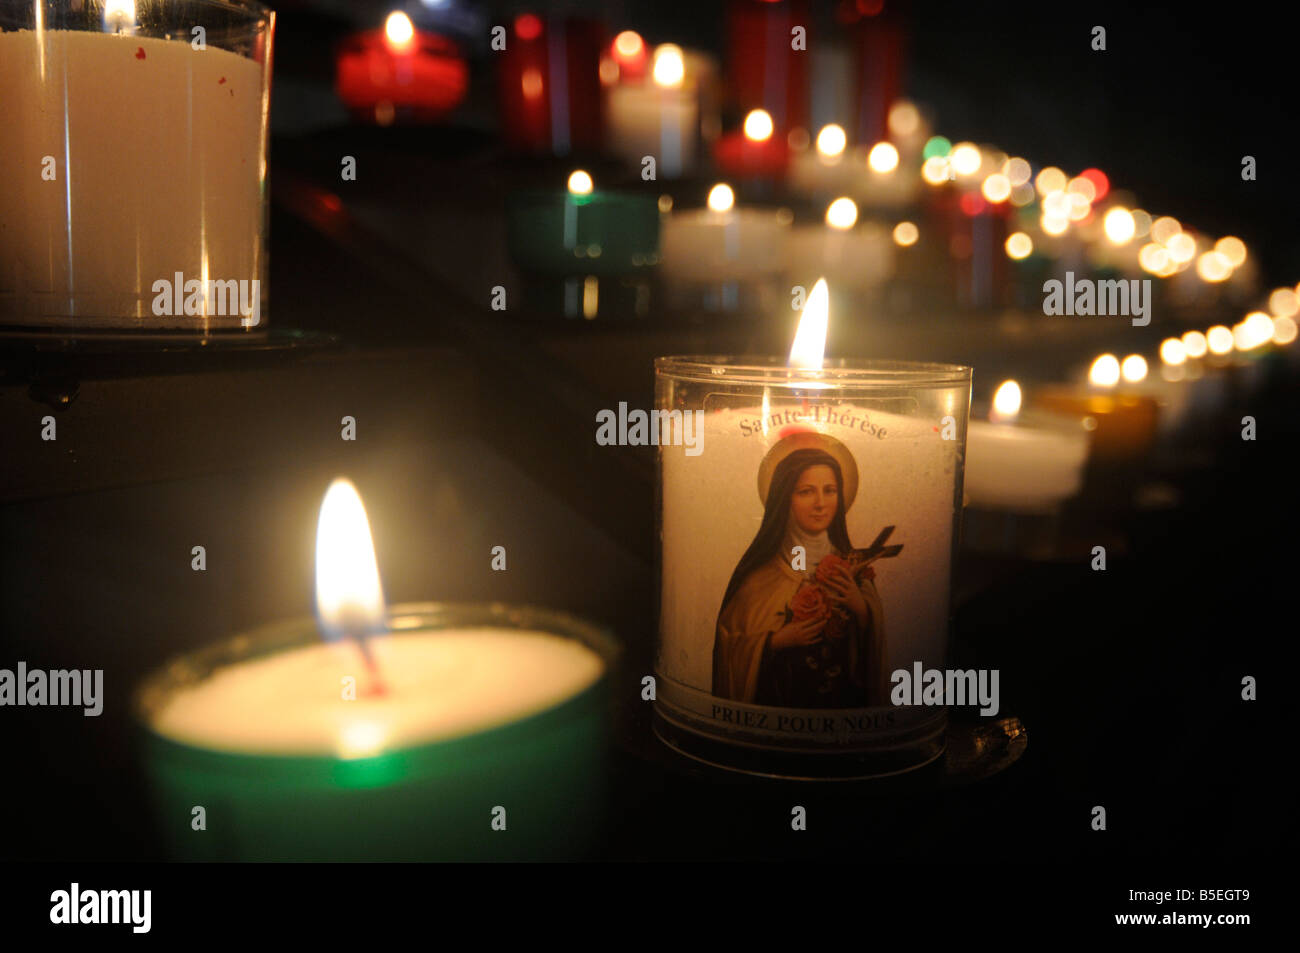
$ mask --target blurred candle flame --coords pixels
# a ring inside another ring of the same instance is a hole
[[[614,38],[613,47],[616,56],[624,60],[630,60],[643,54],[644,50],[644,44],[640,35],[633,30],[626,30],[621,32]]]
[[[316,548],[316,591],[317,613],[322,634],[331,640],[353,635],[358,638],[384,629],[385,606],[369,524],[364,506],[355,487],[350,481],[340,478],[332,483],[326,493],[319,514]]]
[[[1149,370],[1147,362],[1144,357],[1138,354],[1131,354],[1124,359],[1121,365],[1121,372],[1124,380],[1131,383],[1139,383],[1146,378]]]
[[[754,109],[747,114],[743,124],[744,137],[753,142],[762,142],[770,139],[774,131],[774,125],[771,115],[764,109]]]
[[[854,226],[858,217],[858,209],[853,200],[847,197],[841,197],[834,200],[828,207],[825,217],[826,224],[837,230],[848,230]]]
[[[1014,380],[1007,380],[999,386],[993,397],[993,411],[990,416],[993,420],[1012,421],[1018,414],[1022,404],[1022,392],[1018,383]]]
[[[719,213],[730,211],[734,204],[734,191],[724,183],[720,183],[713,186],[707,197],[707,204],[710,210]]]
[[[136,23],[136,10],[134,0],[105,0],[103,16],[104,32],[133,34]],[[42,4],[37,4],[38,11]]]
[[[793,367],[816,370],[822,369],[828,325],[829,299],[828,287],[824,278],[820,278],[813,287],[805,304],[789,357],[788,364]]]
[[[1114,387],[1119,381],[1121,374],[1119,359],[1114,354],[1103,354],[1094,360],[1088,373],[1089,381],[1092,385],[1107,388]]]
[[[816,138],[816,148],[820,155],[826,158],[835,158],[840,156],[844,153],[847,143],[847,135],[844,129],[837,124],[832,123],[823,127]]]
[[[652,70],[653,79],[656,85],[664,89],[678,88],[683,85],[685,71],[683,50],[674,44],[662,44],[655,49]]]
[[[588,195],[593,191],[594,185],[593,181],[589,173],[581,169],[572,172],[567,181],[567,187],[569,192],[574,195]]]
[[[386,42],[393,52],[404,52],[409,48],[414,38],[414,26],[408,15],[401,11],[394,11],[386,18],[384,30]]]

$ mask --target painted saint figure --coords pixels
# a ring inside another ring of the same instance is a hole
[[[768,453],[758,477],[765,510],[757,534],[737,565],[726,590],[716,624],[712,686],[714,696],[763,705],[805,708],[846,708],[888,705],[883,607],[870,568],[854,561],[845,516],[856,495],[858,480],[856,464],[845,446],[827,435],[804,432],[785,438]]]

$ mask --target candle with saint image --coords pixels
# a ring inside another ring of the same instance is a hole
[[[758,773],[794,776],[866,776],[912,769],[933,761],[942,752],[946,714],[940,707],[898,707],[893,703],[891,674],[919,662],[941,667],[947,650],[951,566],[960,502],[970,368],[939,364],[823,360],[830,296],[822,280],[808,296],[790,358],[671,357],[658,359],[656,402],[671,429],[674,411],[700,411],[701,452],[693,457],[667,439],[659,449],[662,558],[661,623],[657,661],[656,730],[668,744],[698,759]]]
[[[604,725],[603,699],[611,647],[603,632],[555,612],[499,606],[398,605],[386,609],[364,507],[350,482],[335,481],[322,504],[317,540],[317,621],[278,624],[173,662],[146,682],[138,696],[165,831],[178,855],[210,859],[472,859],[485,856],[555,856],[581,852],[598,824]],[[206,833],[190,834],[191,807],[213,805]],[[494,813],[499,806],[511,839],[492,841]],[[588,819],[571,826],[575,813]]]
[[[148,20],[138,20],[130,0],[111,0],[92,26],[69,2],[27,4],[0,22],[0,178],[7,184],[0,192],[0,324],[40,328],[239,329],[265,325],[265,153],[274,13],[260,6],[201,0],[169,0],[150,6]],[[257,311],[231,299],[227,282],[259,282]],[[190,30],[206,24],[203,43]],[[210,295],[210,282],[224,283]]]

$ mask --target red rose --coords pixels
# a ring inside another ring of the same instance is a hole
[[[825,594],[817,586],[804,583],[791,600],[790,607],[793,621],[801,621],[826,615],[829,610],[829,606]]]
[[[825,583],[837,578],[839,568],[850,569],[850,564],[846,560],[832,552],[822,558],[815,569],[815,578],[818,582]]]

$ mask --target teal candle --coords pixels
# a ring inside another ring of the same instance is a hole
[[[446,860],[571,858],[588,852],[600,828],[603,798],[608,672],[615,648],[607,633],[567,615],[533,608],[411,604],[389,607],[386,634],[368,640],[384,684],[382,695],[368,692],[366,671],[354,644],[322,642],[314,618],[272,625],[177,659],[152,676],[137,694],[137,711],[145,737],[146,760],[166,841],[177,858],[196,860]],[[355,699],[349,699],[345,678],[355,678]]]

